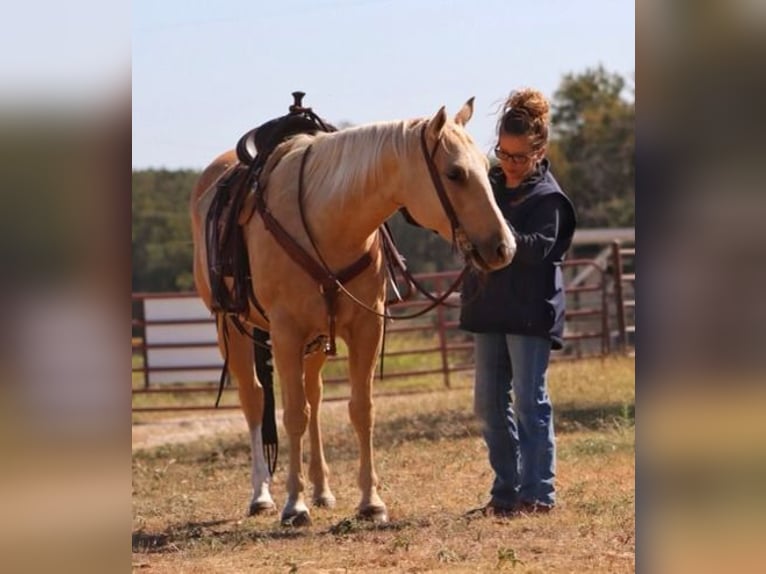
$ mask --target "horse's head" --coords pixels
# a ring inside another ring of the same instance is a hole
[[[410,189],[403,199],[404,207],[420,225],[434,230],[447,240],[455,244],[469,263],[481,270],[486,271],[502,268],[510,263],[516,251],[516,244],[494,200],[488,176],[488,161],[463,127],[473,114],[473,97],[465,103],[453,120],[448,118],[444,106],[429,120],[416,126],[419,131],[423,177],[416,189]]]

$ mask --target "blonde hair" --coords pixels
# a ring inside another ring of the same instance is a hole
[[[502,113],[497,125],[498,135],[505,133],[512,135],[528,135],[531,139],[534,149],[542,149],[548,141],[550,106],[549,102],[541,92],[531,88],[525,88],[511,93],[502,105]]]

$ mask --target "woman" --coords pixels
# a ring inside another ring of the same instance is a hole
[[[547,512],[555,506],[555,443],[551,402],[547,390],[547,373],[551,349],[562,349],[565,300],[561,263],[571,243],[576,223],[573,205],[555,180],[545,157],[549,130],[549,104],[540,91],[525,89],[511,94],[504,104],[498,124],[498,140],[494,151],[500,163],[490,169],[489,174],[496,201],[516,239],[517,250],[511,265],[482,279],[475,275],[467,276],[462,293],[461,328],[475,334],[475,373],[474,406],[488,449],[489,461],[495,475],[489,502],[480,511],[487,515],[511,516],[519,512]]]

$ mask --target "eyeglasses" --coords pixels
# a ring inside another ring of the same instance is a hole
[[[508,161],[512,163],[517,165],[521,165],[527,163],[535,154],[534,152],[529,154],[512,154],[505,151],[500,148],[500,146],[496,146],[494,149],[494,153],[497,158],[502,161]]]

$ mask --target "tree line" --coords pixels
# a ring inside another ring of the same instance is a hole
[[[552,98],[552,127],[548,153],[554,174],[576,205],[580,227],[630,227],[635,225],[635,194],[634,131],[635,113],[634,90],[626,78],[597,66],[581,73],[565,75]],[[132,180],[132,291],[185,291],[193,289],[192,266],[192,242],[188,209],[190,193],[199,172],[192,170],[134,170]],[[459,261],[445,242],[429,231],[408,225],[398,214],[389,221],[400,250],[415,273],[458,268]]]

